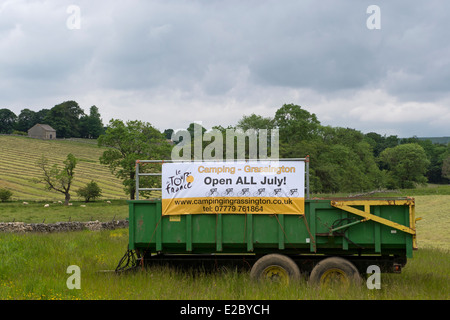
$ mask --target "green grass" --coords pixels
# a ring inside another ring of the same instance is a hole
[[[381,280],[382,290],[369,290],[365,286],[353,287],[348,291],[310,288],[305,278],[287,287],[267,283],[257,284],[251,281],[248,273],[232,270],[207,273],[198,270],[182,271],[169,267],[156,267],[120,275],[98,271],[115,269],[128,244],[128,229],[120,229],[109,231],[84,231],[64,233],[40,234],[34,233],[24,234],[0,233],[0,299],[5,300],[142,299],[223,300],[274,300],[365,299],[369,300],[392,299],[450,299],[450,237],[448,232],[450,225],[450,186],[429,185],[426,187],[372,195],[378,197],[392,196],[396,197],[411,196],[416,199],[416,217],[423,217],[417,224],[417,237],[419,249],[400,274],[383,274]],[[28,223],[78,221],[124,219],[128,217],[128,206],[126,202],[122,184],[98,160],[104,150],[91,143],[64,140],[50,141],[37,140],[24,137],[0,136],[0,188],[6,187],[13,191],[13,202],[0,203],[0,221],[19,221]],[[43,185],[33,183],[31,179],[41,174],[34,164],[42,154],[60,166],[68,153],[73,153],[78,160],[73,191],[94,179],[103,190],[103,199],[117,199],[108,204],[104,200],[85,204],[73,197],[73,205],[68,207],[52,202],[62,200],[62,194],[45,191]],[[71,290],[67,288],[67,269],[72,264],[81,268],[81,290]],[[30,205],[23,205],[21,201],[27,201]],[[331,196],[348,196],[340,194]],[[44,209],[46,203],[51,205]]]
[[[415,189],[404,189],[400,191],[400,194],[404,196],[408,196],[429,195],[450,195],[450,185],[449,185],[428,184],[427,186],[423,187],[418,187]]]
[[[128,245],[128,229],[120,229],[109,231],[86,231],[44,234],[31,233],[25,234],[0,233],[0,299],[17,300],[129,299],[236,300],[300,300],[359,299],[363,300],[440,299],[450,300],[450,239],[448,231],[450,226],[450,186],[432,186],[388,194],[379,194],[374,196],[413,196],[416,201],[416,217],[423,217],[417,224],[417,235],[419,250],[414,252],[414,258],[409,260],[401,274],[381,274],[382,290],[369,290],[365,286],[353,287],[348,291],[310,288],[305,278],[287,287],[267,283],[257,284],[251,281],[248,273],[232,270],[207,273],[196,270],[182,271],[169,267],[155,267],[126,274],[103,273],[99,270],[114,270]],[[128,217],[128,206],[124,200],[113,200],[111,204],[101,201],[86,204],[73,200],[73,206],[66,207],[45,199],[46,195],[40,190],[34,200],[25,205],[20,201],[0,203],[0,221],[22,221],[28,223],[70,221],[78,221],[123,219]],[[81,267],[81,290],[69,290],[66,285],[68,268],[71,264]],[[24,185],[23,189],[30,193],[35,189],[32,185]],[[96,160],[92,158],[85,164],[94,165]],[[60,142],[73,147],[73,142]],[[50,208],[44,208],[44,203],[50,203]],[[1,159],[0,170],[5,161]],[[4,171],[0,171],[1,180]],[[15,176],[16,182],[21,177]]]
[[[32,139],[27,137],[9,136],[0,136],[0,188],[7,188],[13,192],[13,200],[64,200],[64,196],[60,193],[44,189],[44,184],[37,184],[33,182],[33,178],[37,178],[41,175],[41,171],[36,167],[36,161],[43,155],[48,158],[51,165],[55,163],[62,167],[67,154],[71,153],[79,160],[75,170],[75,176],[72,188],[73,191],[72,196],[76,198],[75,190],[85,185],[92,180],[96,181],[101,188],[104,199],[127,199],[124,192],[122,182],[113,175],[105,165],[100,164],[99,159],[102,154],[106,149],[91,143],[85,143],[76,141],[56,140],[46,140]]]
[[[422,195],[450,195],[450,185],[427,184],[426,186],[420,186],[420,185],[413,189],[389,190],[383,190],[383,192],[378,192],[371,194],[367,194],[362,197],[412,197]],[[330,194],[312,193],[311,197],[323,198],[334,197],[346,197],[359,194],[364,194],[364,192],[359,193],[338,193]]]
[[[365,286],[353,287],[346,291],[336,289],[332,290],[309,287],[305,278],[287,287],[266,283],[259,284],[252,282],[247,272],[233,270],[208,273],[197,270],[183,271],[168,267],[156,267],[125,274],[104,273],[100,270],[114,270],[126,247],[128,234],[126,228],[112,231],[82,232],[43,234],[0,234],[1,247],[0,252],[0,299],[34,299],[38,300],[71,299],[141,299],[164,300],[168,299],[197,300],[248,300],[347,299],[449,299],[449,282],[450,257],[448,253],[437,249],[429,248],[418,251],[403,270],[402,274],[382,274],[381,279],[382,288],[378,290],[369,290]],[[81,271],[81,289],[67,289],[66,282],[68,277],[67,268],[71,265],[78,265]]]
[[[110,204],[105,201],[99,201],[87,203],[76,201],[72,202],[72,206],[67,206],[57,203],[41,201],[31,202],[26,206],[21,202],[10,202],[0,203],[0,222],[11,222],[13,221],[29,223],[49,223],[73,221],[89,221],[98,220],[104,222],[114,220],[120,220],[128,218],[128,205],[125,200],[111,200]],[[49,207],[43,207],[48,203]]]
[[[416,222],[417,236],[418,246],[421,247],[431,247],[429,246],[450,250],[450,236],[449,232],[450,228],[450,195],[426,195],[424,196],[415,196],[416,210],[416,218],[421,218],[423,219]]]

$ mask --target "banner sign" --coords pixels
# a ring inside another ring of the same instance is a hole
[[[201,214],[288,214],[304,214],[305,163],[301,161],[244,161],[240,162],[201,162],[179,163],[162,163],[162,215]]]

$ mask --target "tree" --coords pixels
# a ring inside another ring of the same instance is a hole
[[[90,200],[94,200],[94,201],[102,196],[102,190],[95,181],[90,181],[92,182],[87,183],[85,187],[83,187],[79,188],[76,192],[78,196],[84,198],[86,203],[90,201]]]
[[[111,172],[123,181],[125,192],[130,195],[130,199],[134,199],[135,195],[135,168],[136,160],[161,159],[169,159],[171,154],[171,146],[166,140],[163,134],[148,123],[137,120],[124,123],[122,120],[112,119],[109,123],[105,133],[98,138],[98,145],[110,148],[104,152],[100,159],[101,163],[109,166]],[[154,185],[157,183],[153,177],[147,177],[147,183]]]
[[[81,116],[80,121],[80,137],[85,138],[95,139],[105,132],[104,131],[103,125],[100,114],[97,107],[95,105],[90,108],[90,114]]]
[[[304,139],[291,141],[288,143],[282,142],[280,146],[280,156],[283,158],[305,158],[308,154],[311,160],[309,168],[310,172],[310,190],[315,193],[322,192],[330,193],[364,191],[379,187],[383,184],[381,173],[374,158],[371,146],[364,138],[364,134],[354,129],[319,125],[315,130],[315,133]]]
[[[320,129],[321,140],[322,144],[317,149],[316,153],[312,155],[311,167],[315,168],[315,174],[320,183],[320,187],[319,191],[326,192],[344,192],[367,191],[382,186],[381,173],[376,163],[371,146],[365,139],[364,135],[356,129],[325,126]]]
[[[297,105],[291,104],[286,104],[277,110],[274,119],[274,124],[278,127],[280,136],[280,141],[288,143],[295,141],[312,139],[318,135],[320,127],[320,123],[315,114],[312,114]]]
[[[198,135],[200,136],[198,137],[203,137],[204,133],[208,130],[201,125],[202,124],[196,123],[190,123],[187,129],[187,130],[190,134],[191,138],[191,141],[193,141],[195,136]]]
[[[370,133],[365,134],[365,140],[372,146],[373,152],[375,157],[378,157],[381,152],[385,149],[394,147],[400,144],[400,140],[397,136],[393,135],[386,137],[386,135],[382,136],[379,134],[374,132],[370,132]]]
[[[26,109],[21,110],[21,112],[18,117],[17,120],[16,130],[24,132],[26,132],[31,128],[37,123],[37,117],[36,112],[26,108]]]
[[[17,117],[14,112],[8,109],[4,108],[5,109],[0,109],[0,133],[7,134],[11,134],[15,128]]]
[[[447,183],[442,175],[442,171],[444,156],[447,149],[445,145],[434,143],[430,140],[419,140],[418,138],[416,143],[420,144],[423,148],[425,152],[430,163],[427,169],[426,175],[428,182],[433,183]]]
[[[37,111],[35,116],[36,116],[35,120],[35,124],[37,123],[41,123],[41,124],[45,123],[45,120],[47,116],[50,112],[50,109],[42,109],[38,111]]]
[[[415,188],[415,183],[424,184],[428,181],[425,176],[424,176],[430,163],[424,150],[419,144],[413,143],[408,143],[399,145],[393,148],[388,148],[381,152],[379,157],[379,161],[386,165],[388,178],[387,185],[390,188]]]
[[[65,194],[65,205],[68,205],[71,197],[70,190],[74,176],[74,170],[77,164],[77,160],[72,154],[68,154],[66,160],[63,161],[65,168],[59,169],[57,164],[50,166],[47,158],[43,155],[36,163],[39,168],[43,170],[43,174],[40,179],[35,180],[35,182],[40,182],[45,184],[46,189],[56,191]]]
[[[9,201],[12,196],[13,193],[10,190],[6,189],[2,189],[4,188],[0,189],[0,201],[2,202]]]
[[[174,130],[169,128],[170,129],[165,129],[163,133],[166,139],[170,140],[172,139],[172,135],[174,132]]]
[[[449,156],[445,159],[444,159],[442,167],[442,177],[447,178],[445,179],[450,179],[450,156]]]
[[[249,129],[253,129],[257,130],[262,129],[267,129],[267,130],[275,128],[274,121],[275,120],[269,117],[263,117],[259,115],[253,114],[249,115],[251,116],[245,116],[240,120],[239,120],[237,125],[236,127],[245,131]]]
[[[59,137],[67,138],[74,137],[80,137],[80,116],[84,116],[84,111],[80,108],[77,102],[73,101],[67,101],[60,104],[54,106],[47,114],[44,121],[56,130]]]

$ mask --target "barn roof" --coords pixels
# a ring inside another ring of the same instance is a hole
[[[34,126],[39,126],[43,128],[44,130],[49,131],[55,131],[55,132],[57,131],[50,126],[51,125],[43,124],[37,124]]]

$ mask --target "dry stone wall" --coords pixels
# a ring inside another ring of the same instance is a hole
[[[34,223],[29,224],[22,222],[0,222],[0,232],[40,232],[44,233],[57,232],[67,232],[71,231],[92,230],[110,230],[120,228],[128,228],[128,220],[116,220],[118,221],[101,222],[97,221],[81,222],[66,222],[48,223],[50,224],[42,223]]]

